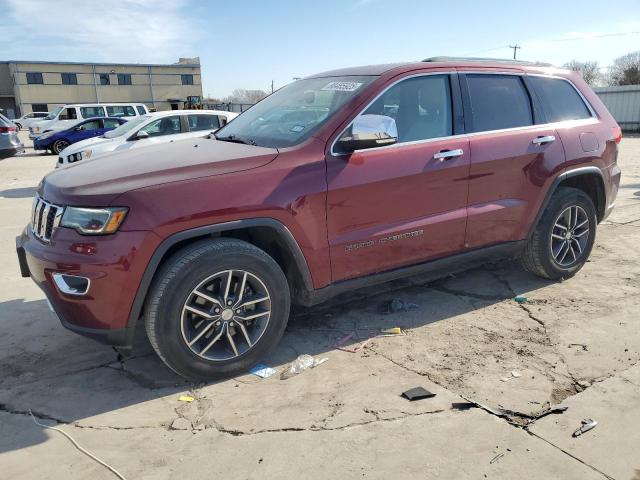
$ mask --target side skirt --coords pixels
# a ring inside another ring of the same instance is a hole
[[[373,274],[363,277],[338,282],[323,288],[301,293],[298,303],[304,306],[311,306],[316,305],[345,292],[376,285],[398,279],[418,275],[425,275],[427,281],[439,279],[448,275],[470,269],[496,259],[514,257],[518,255],[526,244],[526,240],[520,240],[481,248],[418,264]]]

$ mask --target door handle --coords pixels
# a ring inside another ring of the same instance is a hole
[[[551,143],[555,141],[555,136],[551,135],[547,136],[540,136],[533,139],[532,142],[533,144],[540,145]]]
[[[454,149],[452,150],[445,150],[438,152],[433,155],[433,159],[443,161],[449,160],[458,157],[462,156],[464,153],[462,149]]]

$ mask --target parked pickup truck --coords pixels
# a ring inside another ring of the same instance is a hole
[[[30,276],[41,287],[65,327],[127,351],[131,347],[138,322],[144,322],[149,339],[161,359],[178,374],[197,380],[243,371],[259,361],[282,337],[292,304],[314,305],[344,291],[415,274],[437,277],[499,257],[518,257],[529,272],[553,280],[570,278],[585,264],[593,247],[597,226],[614,207],[620,176],[617,159],[621,130],[604,106],[578,74],[541,65],[514,62],[437,58],[415,63],[349,68],[315,75],[292,83],[271,95],[210,136],[117,153],[103,159],[90,159],[48,174],[39,185],[29,225],[16,241],[22,276]]]

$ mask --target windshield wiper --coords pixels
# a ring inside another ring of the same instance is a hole
[[[214,135],[217,140],[243,144],[251,145],[255,146],[256,142],[252,140],[249,139],[245,140],[240,138],[233,134],[225,137],[218,137],[218,136],[214,134]]]

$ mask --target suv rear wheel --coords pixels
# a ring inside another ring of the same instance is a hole
[[[150,341],[160,358],[179,375],[196,380],[216,378],[246,369],[255,364],[279,342],[287,323],[290,305],[290,294],[286,277],[278,265],[268,254],[249,243],[234,239],[218,239],[196,243],[178,252],[163,266],[156,279],[146,303],[145,324]]]
[[[525,269],[539,276],[550,279],[558,279],[571,277],[580,270],[587,260],[594,245],[597,221],[596,210],[590,197],[581,190],[567,187],[561,187],[553,195],[522,255],[521,260]]]

